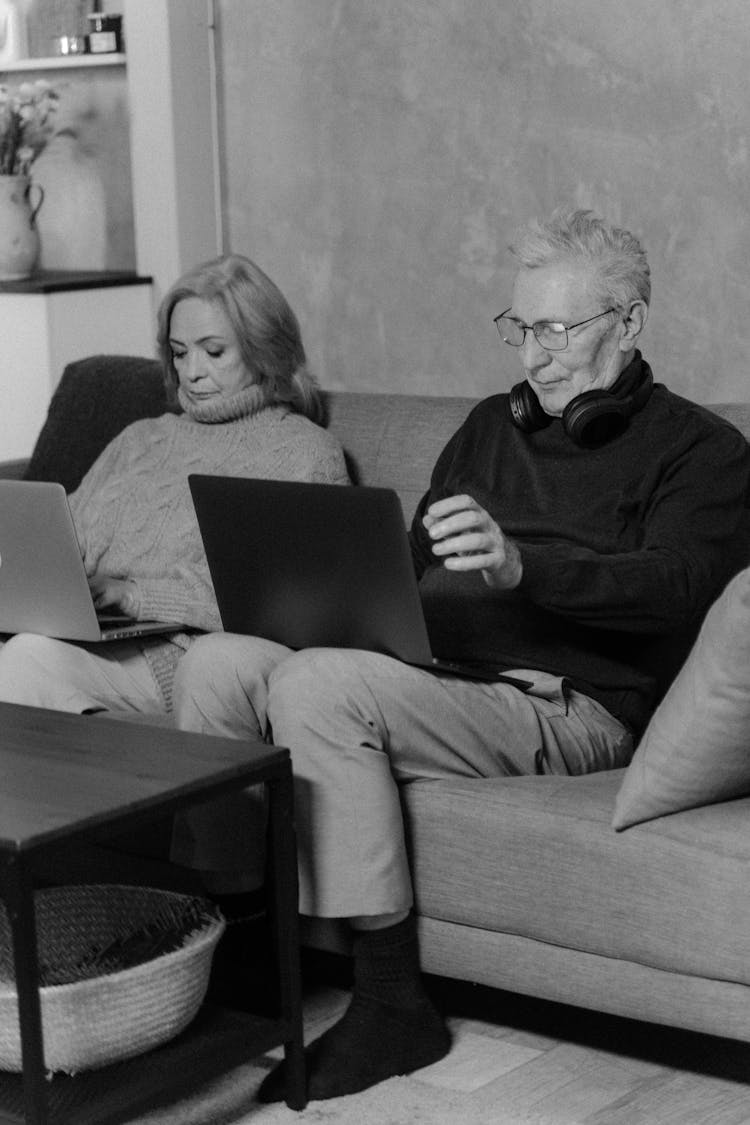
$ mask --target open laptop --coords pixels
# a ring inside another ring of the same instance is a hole
[[[319,484],[193,474],[188,478],[224,630],[264,637],[297,649],[309,647],[350,647],[383,652],[412,665],[493,682],[503,680],[525,689],[530,683],[488,668],[436,658],[431,651],[401,505],[393,489]]]
[[[185,627],[176,622],[136,621],[117,613],[98,613],[95,608],[65,491],[61,484],[48,482],[33,482],[2,479],[0,483],[0,633],[31,632],[58,638],[92,642],[125,639],[150,633],[175,632]]]

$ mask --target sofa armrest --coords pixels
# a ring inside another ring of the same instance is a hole
[[[0,461],[0,479],[22,479],[29,462],[29,458],[23,458],[12,460]]]

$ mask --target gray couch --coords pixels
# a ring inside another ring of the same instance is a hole
[[[660,818],[616,834],[611,825],[614,801],[624,770],[575,778],[537,777],[415,782],[403,786],[403,806],[408,827],[424,968],[428,972],[649,1021],[750,1041],[750,900],[746,884],[750,847],[750,799],[734,800]],[[66,368],[30,463],[5,464],[4,473],[59,480],[71,489],[97,452],[127,421],[166,409],[157,366],[152,360],[94,356]],[[328,396],[331,428],[344,444],[356,482],[395,488],[409,521],[440,449],[469,411],[474,399],[336,392]],[[715,406],[750,438],[750,404]],[[332,927],[319,924],[305,930],[308,943],[335,949],[339,939]]]

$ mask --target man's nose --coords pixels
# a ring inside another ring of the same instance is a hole
[[[522,363],[525,369],[530,370],[544,366],[551,361],[550,353],[542,347],[531,329],[526,330],[523,343],[520,349]]]

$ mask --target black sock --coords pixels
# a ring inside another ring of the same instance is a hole
[[[450,1034],[424,989],[419,968],[415,919],[410,915],[404,922],[376,931],[359,932],[354,941],[355,979],[352,1001],[342,1019],[306,1048],[309,1099],[319,1100],[355,1093],[390,1077],[410,1073],[443,1057],[450,1049]],[[282,1100],[284,1096],[284,1066],[283,1062],[265,1078],[258,1093],[258,1099],[263,1102]]]
[[[411,914],[400,923],[380,929],[356,932],[353,943],[354,965],[354,993],[401,1007],[413,1007],[426,998],[421,975],[415,917]]]

